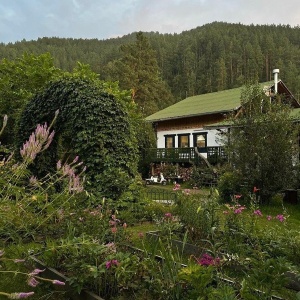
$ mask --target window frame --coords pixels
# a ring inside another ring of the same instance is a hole
[[[170,134],[168,135],[164,135],[165,139],[165,148],[172,149],[170,148],[175,148],[175,138],[176,134]],[[172,138],[172,147],[167,147],[168,142],[167,144],[167,142],[168,138]]]
[[[178,134],[178,148],[190,148],[190,134],[188,133],[184,133],[182,134]],[[182,147],[181,144],[181,138],[183,137],[187,137],[188,139],[188,145],[186,147]]]

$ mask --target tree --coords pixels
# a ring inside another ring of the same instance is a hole
[[[35,175],[44,176],[56,168],[57,161],[71,161],[78,155],[87,168],[86,174],[88,183],[87,188],[93,191],[100,192],[103,196],[113,199],[118,199],[121,195],[135,179],[137,172],[137,147],[135,133],[128,111],[124,103],[111,94],[107,94],[107,86],[101,86],[101,82],[89,79],[83,79],[72,75],[49,83],[45,89],[35,95],[26,106],[21,116],[18,134],[18,146],[21,146],[37,124],[50,124],[57,110],[60,110],[53,126],[55,133],[53,141],[47,151],[40,154],[37,158],[31,169]]]
[[[130,89],[132,92],[132,100],[137,104],[144,115],[148,115],[173,103],[174,100],[166,84],[162,81],[156,57],[155,52],[151,47],[149,42],[142,32],[138,32],[136,35],[136,43],[125,44],[120,47],[123,57],[111,64],[109,70],[112,79],[116,79],[120,82],[120,87],[124,89]]]
[[[241,104],[241,108],[237,115],[231,118],[232,126],[230,129],[226,143],[225,142],[231,165],[236,173],[252,188],[255,186],[260,189],[261,193],[262,199],[267,200],[273,195],[283,189],[292,188],[295,181],[296,176],[293,176],[293,171],[298,163],[297,156],[298,150],[297,137],[298,127],[292,121],[290,117],[291,107],[286,104],[284,99],[277,95],[271,98],[266,96],[262,91],[260,85],[253,85],[245,88],[241,96],[242,100]]]
[[[35,93],[45,86],[47,82],[56,77],[62,72],[53,66],[53,60],[49,53],[46,53],[38,56],[25,53],[21,57],[11,61],[3,59],[0,64],[0,115],[7,115],[9,116],[7,129],[2,136],[2,141],[6,144],[12,144],[15,131],[15,123],[26,104],[33,95]]]

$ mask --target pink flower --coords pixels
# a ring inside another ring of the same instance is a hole
[[[284,222],[285,221],[285,217],[284,216],[280,214],[281,215],[277,215],[276,218],[277,219],[281,222]]]
[[[23,292],[19,293],[14,293],[9,295],[9,298],[12,299],[22,299],[27,298],[35,294],[33,293],[35,292],[30,292],[26,293]]]
[[[47,269],[42,270],[37,268],[35,269],[28,275],[33,276],[38,275],[40,273],[45,271]]]
[[[235,200],[236,199],[239,199],[243,196],[240,194],[236,194],[238,195],[234,195]]]
[[[111,230],[111,231],[114,235],[117,231],[117,228],[116,227],[112,227]]]
[[[144,233],[143,232],[139,232],[138,234],[139,238],[144,238]]]
[[[165,213],[165,218],[172,218],[172,214],[170,213]]]
[[[111,266],[111,261],[107,261],[105,264],[105,265],[108,270]]]
[[[16,263],[20,263],[25,262],[25,259],[14,259],[15,264]]]
[[[272,218],[272,216],[268,215],[267,218],[267,219],[269,222]]]
[[[259,189],[255,186],[254,185],[253,192],[255,193],[259,191],[261,189]]]
[[[254,214],[258,216],[262,216],[262,214],[260,210],[256,210],[255,209]]]
[[[210,255],[206,253],[204,253],[201,257],[200,259],[196,259],[197,263],[203,266],[216,265],[218,265],[220,263],[220,259],[219,257],[215,258]]]
[[[119,264],[118,260],[110,260],[106,262],[105,265],[107,269],[111,268],[113,265],[118,266]]]
[[[126,229],[127,227],[127,223],[123,223],[123,228]]]
[[[223,211],[223,214],[229,214],[229,211],[225,211],[227,210]]]
[[[58,280],[54,280],[51,282],[55,285],[63,285],[64,287],[65,284],[66,283]]]

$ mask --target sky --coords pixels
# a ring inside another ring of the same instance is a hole
[[[167,33],[179,33],[216,21],[246,24],[268,24],[300,26],[300,0],[169,0],[0,0],[0,42],[5,43],[20,41],[24,39],[28,41],[44,37],[76,38],[89,39],[95,38],[101,40],[119,37],[136,31]]]

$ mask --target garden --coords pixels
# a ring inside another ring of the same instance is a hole
[[[72,74],[59,74],[29,97],[20,111],[14,114],[13,131],[9,128],[10,116],[4,115],[0,137],[2,141],[0,171],[0,299],[97,299],[112,300],[135,299],[205,300],[220,299],[300,299],[300,237],[299,232],[300,206],[285,201],[283,188],[297,187],[297,166],[293,162],[294,153],[283,148],[288,146],[278,136],[273,140],[274,152],[270,151],[269,140],[265,139],[249,154],[249,139],[242,144],[241,132],[232,133],[231,140],[236,140],[235,149],[230,149],[234,166],[218,166],[218,185],[210,188],[196,185],[201,172],[196,167],[190,175],[191,180],[159,186],[155,185],[144,185],[141,174],[147,168],[143,163],[143,150],[153,142],[150,129],[136,109],[127,92],[121,91],[116,84],[101,82],[83,65]],[[277,116],[283,126],[276,126],[276,133],[287,133],[286,115]],[[248,139],[252,135],[256,138],[260,134],[254,121],[245,135]],[[159,194],[159,190],[165,192],[167,199],[152,198],[153,193]],[[275,150],[279,150],[286,155],[277,158]],[[293,174],[294,182],[286,180],[287,174]],[[243,154],[244,148],[248,154],[249,162]],[[265,128],[270,136],[273,128]],[[277,168],[271,157],[275,156]],[[281,107],[278,112],[286,113]]]

